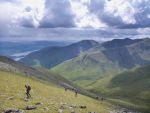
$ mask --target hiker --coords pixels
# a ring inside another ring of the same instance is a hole
[[[97,96],[96,95],[96,99],[99,100],[99,97]]]
[[[104,99],[102,96],[101,99],[102,103]]]
[[[65,88],[65,91],[67,91],[67,88]]]
[[[76,98],[78,94],[78,93],[76,89],[74,89],[75,95]]]
[[[31,88],[29,85],[25,85],[26,91],[26,93],[27,99],[31,98],[30,92]]]

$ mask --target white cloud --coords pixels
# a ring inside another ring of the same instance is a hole
[[[36,0],[36,3],[35,0],[20,0],[20,11],[17,15],[16,13],[16,21],[20,20],[22,23],[22,20],[32,21],[32,23],[34,27],[38,27],[40,22],[42,19],[44,15],[45,9],[45,0]],[[27,10],[28,9],[30,10]]]
[[[109,14],[114,16],[117,17],[121,18],[124,23],[129,24],[135,24],[136,22],[134,15],[135,15],[136,11],[129,1],[121,0],[113,0],[109,1],[106,1],[106,3],[104,7],[104,11],[107,13],[109,13]]]
[[[137,31],[139,34],[144,35],[150,35],[150,28],[138,28]]]
[[[78,27],[83,28],[90,27],[97,28],[106,27],[106,25],[100,21],[96,15],[95,14],[91,14],[89,10],[87,5],[90,3],[90,0],[79,0],[81,1],[77,0],[73,0],[75,1],[70,0],[71,6],[72,9],[76,16],[75,17],[75,23]]]
[[[150,19],[150,14],[148,14],[147,17],[148,18]]]
[[[33,26],[38,27],[40,19],[41,20],[42,20],[44,13],[44,0],[36,0],[36,3],[35,0],[18,0],[18,1],[14,3],[8,2],[2,2],[0,5],[0,10],[1,8],[0,13],[1,15],[5,15],[0,17],[0,20],[5,20],[5,24],[9,24],[10,27],[15,27],[19,26],[20,22],[22,22],[22,20],[32,21]],[[28,8],[30,8],[30,10],[25,10]]]

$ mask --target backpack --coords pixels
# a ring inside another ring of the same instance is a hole
[[[31,90],[31,88],[32,87],[28,86],[28,90]]]

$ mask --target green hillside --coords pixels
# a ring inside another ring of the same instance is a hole
[[[112,74],[116,74],[120,72],[120,68],[118,66],[114,67],[110,60],[109,62],[104,55],[100,53],[100,54],[95,53],[95,54],[91,52],[91,54],[85,54],[87,53],[80,55],[80,56],[73,59],[67,61],[53,68],[52,71],[59,73],[68,79],[81,86],[85,87],[90,86],[94,82],[99,79],[101,79],[106,76],[108,76]],[[100,57],[101,59],[98,58]]]
[[[125,46],[120,47],[121,45],[118,46],[105,48],[101,46],[98,47],[98,46],[83,53],[79,56],[70,60],[66,61],[50,70],[59,73],[70,80],[88,90],[97,94],[102,95],[109,98],[118,104],[119,102],[120,104],[121,105],[126,106],[140,110],[149,110],[149,97],[150,93],[149,91],[150,83],[149,85],[150,78],[149,74],[150,70],[149,66],[135,70],[134,69],[150,64],[150,39],[143,39],[133,44]],[[118,74],[122,75],[121,72],[125,72],[124,76],[119,76]],[[128,72],[126,72],[130,70],[134,70],[135,71]],[[132,77],[132,72],[134,72],[134,73]],[[137,73],[141,73],[142,74],[137,74]]]
[[[74,109],[70,107],[72,106],[76,106],[78,108],[74,108],[76,112],[82,113],[86,113],[92,111],[105,113],[109,113],[112,107],[107,103],[104,102],[103,104],[100,102],[85,96],[79,94],[76,98],[74,95],[74,92],[70,91],[66,91],[66,92],[61,88],[54,85],[37,79],[32,77],[32,78],[21,75],[10,73],[11,72],[0,71],[0,97],[0,112],[2,112],[4,110],[11,108],[25,109],[26,106],[32,106],[39,102],[44,104],[39,105],[36,110],[25,110],[26,113],[58,113],[58,109],[62,106],[64,107],[64,111],[65,113],[69,113]],[[28,101],[26,101],[24,100],[25,96],[25,90],[24,85],[26,84],[30,84],[32,88],[31,94],[33,98]],[[85,109],[82,109],[77,106],[84,105],[88,108]],[[8,99],[11,97],[13,99]]]
[[[141,68],[140,68],[129,71],[130,72],[125,72],[114,77],[111,81],[108,87],[109,90],[111,90],[111,94],[110,95],[114,97],[124,99],[128,101],[133,103],[138,106],[139,105],[144,107],[147,111],[148,113],[150,110],[150,66],[146,66]]]
[[[131,96],[131,100],[133,95],[135,97],[133,98],[138,98],[144,101],[150,102],[150,89],[149,91],[150,83],[150,66],[146,66],[141,68],[136,69],[126,72],[120,74],[114,77],[111,81],[108,88],[111,89],[116,89],[114,88],[118,89],[113,92],[112,93],[113,96],[117,96],[121,95],[119,96],[126,98],[130,98]]]
[[[70,81],[58,74],[53,73],[48,70],[41,67],[37,67],[35,68],[26,66],[23,64],[15,61],[11,59],[4,56],[0,56],[0,69],[7,71],[24,75],[28,77],[35,77],[42,80],[52,83],[58,86],[64,87],[69,89],[73,89],[73,88],[77,89],[79,93],[92,97],[96,98],[95,97],[95,95],[74,84]]]
[[[93,92],[99,95],[99,94],[104,96],[108,98],[114,103],[120,105],[125,106],[131,109],[135,109],[137,110],[146,112],[150,111],[149,105],[150,107],[150,89],[149,91],[150,85],[150,66],[145,66],[145,67],[134,69],[125,72],[117,75],[108,76],[97,80],[97,81],[92,83],[87,87],[83,87],[85,88],[92,92]],[[79,84],[80,84],[80,82],[76,82]],[[87,82],[86,80],[85,82]]]
[[[87,88],[90,87],[100,80],[102,82],[107,83],[104,81],[108,81],[115,75],[130,69],[150,64],[150,39],[144,39],[137,42],[130,44],[132,45],[127,45],[123,46],[119,45],[119,47],[115,45],[117,43],[113,41],[114,43],[111,48],[106,46],[98,46],[89,50],[70,60],[64,62],[59,65],[55,66],[57,67],[52,68],[52,70],[58,73],[71,80],[79,85]],[[103,86],[104,85],[100,86],[103,87]]]

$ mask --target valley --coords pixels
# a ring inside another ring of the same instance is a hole
[[[33,105],[38,101],[43,103],[42,108],[40,107],[31,112],[47,112],[43,110],[53,110],[54,113],[58,111],[62,103],[65,107],[64,112],[69,113],[73,108],[70,109],[69,105],[75,104],[78,109],[76,109],[76,112],[81,112],[86,113],[91,111],[106,113],[115,112],[123,112],[125,107],[130,110],[137,111],[148,113],[150,109],[149,108],[149,102],[150,96],[149,98],[150,91],[149,93],[150,69],[149,65],[150,63],[150,38],[145,38],[143,39],[114,39],[114,40],[101,43],[91,40],[85,40],[81,41],[65,46],[52,46],[44,48],[34,52],[31,52],[18,62],[6,57],[2,56],[0,58],[1,80],[3,81],[1,86],[6,86],[9,88],[8,89],[1,87],[2,92],[7,94],[2,94],[2,106],[1,110],[7,109],[13,107],[12,103],[17,102],[21,103],[18,106],[14,104],[17,108],[25,110],[27,112],[24,107],[28,105],[28,104]],[[30,81],[31,86],[37,91],[40,97],[32,92],[36,98],[25,103],[23,99],[25,95],[24,92],[21,88],[25,84],[29,82]],[[91,104],[86,104],[86,106],[90,106],[89,109],[80,109],[79,105],[85,105],[87,101],[92,102],[92,107]],[[5,104],[5,98],[10,97],[17,98],[12,101]],[[22,86],[13,85],[16,79],[22,81]],[[77,100],[74,96],[74,90],[72,89],[76,89],[81,97],[80,96]],[[19,97],[15,97],[15,91],[12,89],[16,89],[22,93],[17,93]],[[5,85],[6,79],[7,77],[10,84]],[[55,105],[50,105],[51,101],[54,102],[55,100]],[[105,99],[104,103],[101,102],[101,98]],[[67,94],[64,89],[68,89]],[[57,95],[58,100],[54,97]],[[12,86],[14,88],[10,88],[8,86]],[[72,101],[71,97],[74,97]],[[46,100],[47,97],[50,100]],[[42,88],[44,90],[42,93]],[[98,98],[100,100],[95,100]]]
[[[150,113],[150,0],[0,0],[0,113]]]

